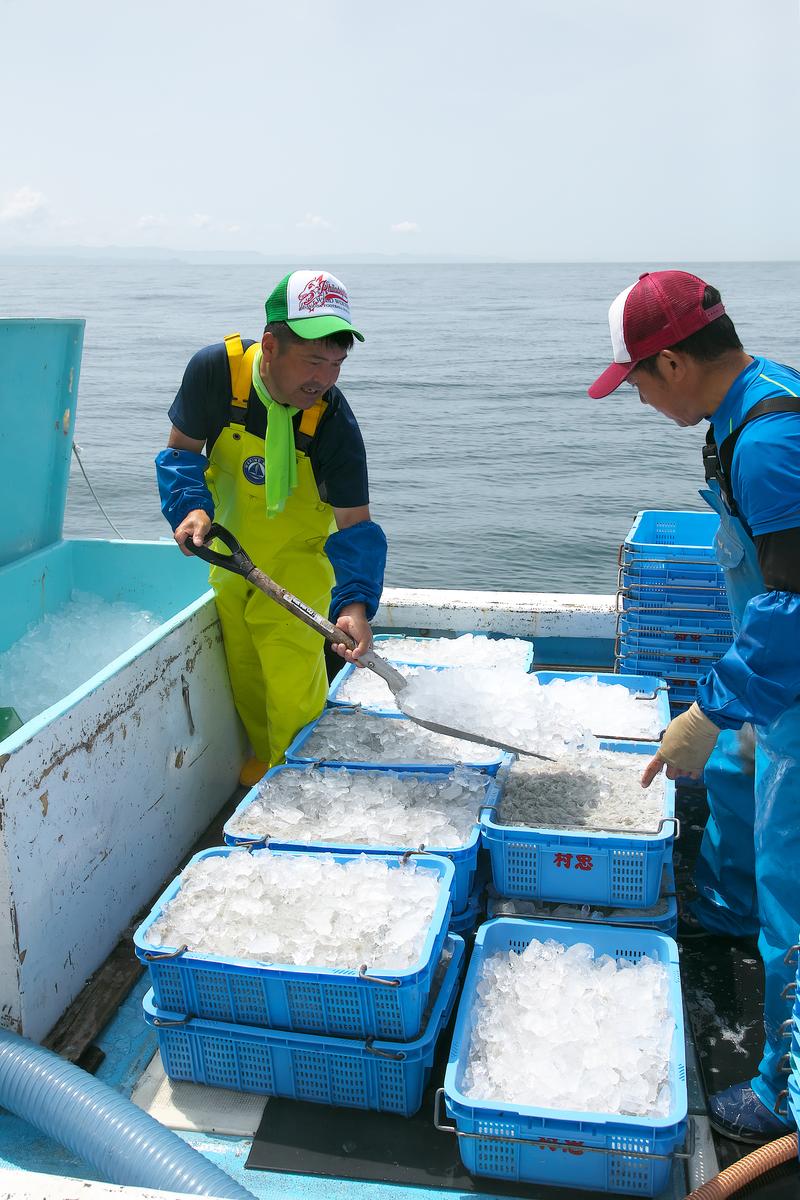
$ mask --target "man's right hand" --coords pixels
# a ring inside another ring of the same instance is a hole
[[[202,545],[212,523],[211,518],[205,510],[198,509],[190,512],[177,527],[174,532],[174,538],[184,555],[192,558],[192,552],[186,549],[184,544],[190,537],[196,546]]]

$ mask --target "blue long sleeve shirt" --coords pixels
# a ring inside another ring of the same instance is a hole
[[[738,728],[746,721],[767,726],[800,698],[800,594],[791,591],[767,590],[748,601],[735,643],[698,685],[698,705],[714,723],[723,728]],[[800,527],[800,413],[775,413],[764,415],[745,428],[736,443],[731,470],[731,484],[740,512],[755,537]],[[763,358],[756,358],[736,379],[711,421],[718,446],[739,426],[754,405],[769,396],[800,396],[800,372]]]

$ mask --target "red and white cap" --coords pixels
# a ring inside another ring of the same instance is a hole
[[[707,285],[703,280],[687,272],[672,270],[642,274],[636,282],[618,295],[609,308],[609,321],[614,361],[595,381],[587,391],[591,398],[605,398],[620,386],[640,361],[674,345],[724,314],[725,310],[722,302],[704,310],[702,301]]]

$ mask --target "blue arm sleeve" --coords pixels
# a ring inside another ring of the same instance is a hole
[[[205,471],[209,463],[205,456],[188,450],[168,448],[162,451],[156,456],[155,462],[162,512],[174,531],[189,512],[199,508],[206,511],[213,520],[214,512],[213,500],[205,481]]]
[[[337,531],[329,536],[324,547],[335,573],[336,583],[332,595],[329,619],[335,622],[343,607],[354,602],[364,602],[367,617],[370,621],[377,611],[382,591],[387,552],[387,541],[382,528],[373,521],[364,521]]]
[[[702,711],[720,728],[738,728],[746,721],[768,726],[800,697],[800,595],[793,592],[773,590],[754,597],[747,603],[738,637],[728,651],[698,685],[697,700]]]

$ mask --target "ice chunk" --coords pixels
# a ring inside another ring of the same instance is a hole
[[[668,1115],[670,1102],[669,1067],[675,1021],[669,1007],[668,972],[663,964],[645,955],[636,963],[595,955],[592,946],[580,943],[567,947],[554,940],[542,942],[535,939],[519,954],[511,952],[492,955],[482,963],[462,1090],[470,1098],[562,1110],[640,1116]]]
[[[25,723],[62,699],[142,638],[159,626],[161,620],[157,616],[130,603],[121,601],[109,602],[96,595],[74,590],[70,601],[55,613],[47,613],[4,653],[0,654],[0,677],[2,681],[2,704],[14,707]]]
[[[486,794],[486,776],[461,766],[448,773],[420,775],[400,774],[388,771],[351,771],[343,768],[311,768],[283,769],[263,780],[252,803],[229,823],[228,830],[237,837],[342,846],[366,845],[415,849],[421,844],[431,848],[454,849],[464,845],[470,837]]]
[[[557,757],[567,748],[595,744],[589,729],[578,721],[567,706],[552,703],[552,693],[533,675],[506,669],[452,668],[440,671],[425,671],[411,678],[398,698],[402,710],[410,715],[494,738],[534,752]]]
[[[146,938],[152,946],[178,947],[184,945],[198,953],[292,965],[358,969],[362,963],[379,970],[405,970],[418,963],[442,884],[433,872],[418,867],[413,860],[405,866],[390,866],[378,858],[364,855],[341,864],[330,855],[235,851],[227,855],[210,856],[187,867],[180,879],[180,889],[150,928]]]
[[[431,638],[397,637],[376,642],[376,651],[393,662],[436,664],[451,666],[487,667],[510,667],[526,671],[531,654],[531,643],[519,638],[494,638],[483,635],[466,634],[455,638]]]

